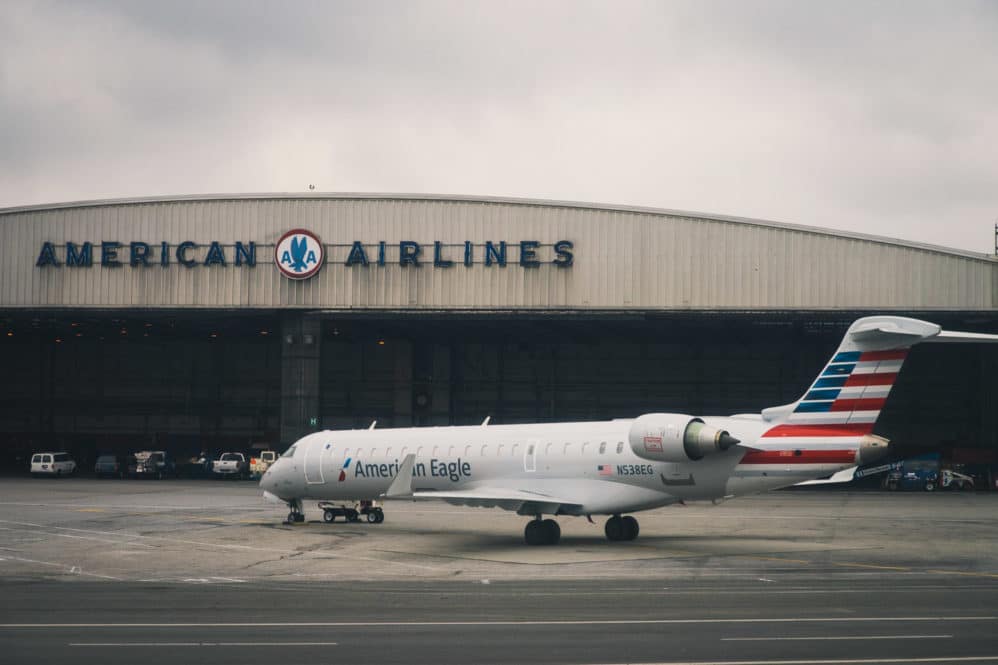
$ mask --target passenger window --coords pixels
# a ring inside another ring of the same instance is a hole
[[[438,453],[439,448],[438,446],[434,446],[432,450],[432,456],[435,458],[439,456]]]
[[[518,450],[518,444],[513,444],[511,448],[511,454],[514,458],[517,454]]]
[[[481,450],[481,456],[484,457],[487,455],[487,450],[488,446],[486,445],[482,445]]]
[[[32,459],[32,463],[41,463],[42,457],[41,455],[34,455]]]
[[[466,457],[470,457],[471,445],[467,445],[465,448],[464,455]]]
[[[51,463],[53,458],[49,455],[44,455],[42,459],[43,463]]]
[[[499,444],[498,446],[497,453],[497,457],[501,457],[503,452],[504,444]]]
[[[545,455],[550,455],[551,449],[553,444],[552,443],[548,443],[545,448]]]
[[[386,457],[390,458],[391,457],[392,449],[393,448],[389,447],[386,450]]]
[[[563,454],[567,456],[569,453],[571,444],[569,443],[565,443],[563,451]]]
[[[416,454],[417,458],[421,458],[423,455],[423,447],[419,446],[416,451]],[[359,456],[359,452],[358,450],[358,454]]]
[[[527,455],[532,455],[534,454],[535,446],[532,444],[528,446]]]
[[[403,446],[401,449],[400,453],[400,457],[403,458],[406,456],[407,452],[407,447]]]
[[[623,442],[618,442],[616,450],[617,454],[622,454],[624,445]]]
[[[599,454],[605,454],[606,450],[606,442],[601,442],[599,448]]]

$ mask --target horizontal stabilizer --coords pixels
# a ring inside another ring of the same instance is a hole
[[[850,482],[854,479],[854,475],[858,467],[854,466],[840,471],[825,479],[809,480],[796,484],[799,486],[820,485],[827,484],[837,484]]]
[[[990,334],[950,331],[943,330],[937,335],[926,340],[927,342],[950,343],[998,343],[998,335]]]

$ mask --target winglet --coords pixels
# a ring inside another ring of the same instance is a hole
[[[392,482],[382,497],[386,498],[397,499],[412,498],[412,482],[415,459],[415,453],[410,453],[404,459],[399,468],[399,470]]]
[[[369,430],[374,430],[377,424],[377,420],[376,419],[372,421],[372,422],[368,429]]]
[[[490,415],[485,418],[481,424],[481,427],[487,427],[491,419],[491,415]]]

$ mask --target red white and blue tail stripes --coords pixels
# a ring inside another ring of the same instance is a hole
[[[762,435],[758,442],[763,449],[746,454],[741,464],[852,464],[864,435],[870,434],[906,357],[908,348],[882,351],[838,351],[803,397],[795,403],[789,415]]]

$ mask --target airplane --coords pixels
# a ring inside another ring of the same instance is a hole
[[[525,525],[524,538],[528,545],[553,545],[559,543],[561,530],[556,520],[544,517],[608,515],[604,531],[609,541],[632,541],[639,535],[639,523],[630,513],[696,500],[716,502],[806,482],[851,480],[853,470],[887,455],[889,442],[872,431],[910,348],[921,342],[998,342],[998,335],[948,331],[927,321],[895,316],[873,316],[857,319],[846,331],[841,344],[801,398],[790,404],[763,409],[761,413],[706,418],[682,413],[648,413],[635,418],[606,421],[503,425],[455,426],[323,431],[298,439],[264,474],[259,484],[268,500],[286,503],[290,508],[287,523],[304,522],[303,501],[439,500],[458,505],[497,507],[533,518]],[[369,522],[383,520],[381,508],[368,513]]]

